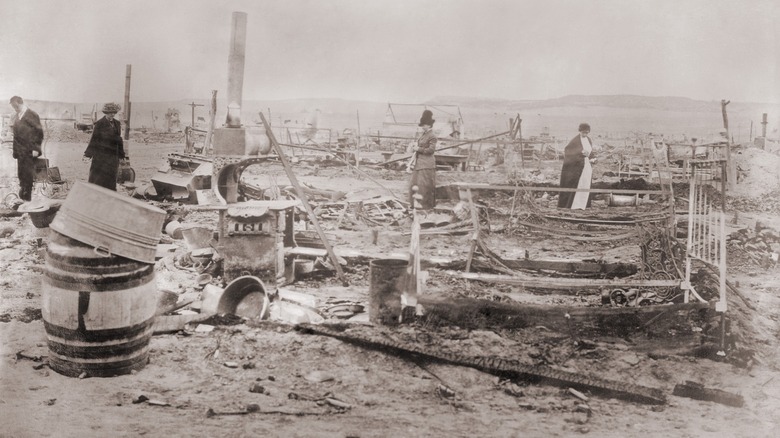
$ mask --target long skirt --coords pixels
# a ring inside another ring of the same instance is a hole
[[[592,176],[592,168],[588,158],[586,157],[584,161],[584,166],[579,179],[577,187],[579,189],[590,189]],[[572,201],[571,209],[584,209],[590,206],[590,192],[575,192],[575,195]]]
[[[569,162],[565,161],[564,162],[561,173],[560,184],[560,188],[578,188],[580,177],[584,167],[584,161],[574,160]],[[571,208],[574,198],[576,192],[559,192],[558,205],[559,208]]]
[[[119,164],[119,160],[117,156],[113,154],[105,154],[97,153],[92,157],[88,180],[88,182],[104,187],[111,190],[116,191],[117,177],[118,168]]]
[[[417,193],[421,195],[422,199],[417,202],[417,208],[425,210],[432,210],[435,206],[435,169],[432,168],[428,169],[413,170],[409,187],[409,198],[410,206],[415,206],[415,201],[412,197],[414,193],[412,189],[415,185],[418,188]]]

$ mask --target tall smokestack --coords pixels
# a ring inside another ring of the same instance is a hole
[[[228,62],[228,89],[227,93],[228,103],[228,112],[226,120],[226,126],[236,128],[241,126],[241,116],[242,94],[245,60],[246,37],[247,21],[247,14],[243,12],[232,12],[232,18],[230,44],[230,50]]]

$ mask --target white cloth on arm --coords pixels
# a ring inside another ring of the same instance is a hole
[[[581,137],[582,146],[585,154],[584,165],[577,187],[579,189],[590,189],[592,176],[592,168],[588,157],[592,151],[592,145],[587,137]],[[575,193],[572,203],[571,209],[584,209],[587,207],[587,203],[589,196],[589,192],[578,192]]]

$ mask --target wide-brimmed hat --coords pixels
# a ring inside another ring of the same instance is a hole
[[[120,105],[116,103],[111,102],[105,104],[102,109],[102,112],[107,114],[110,113],[117,113],[121,110],[121,106]]]
[[[433,115],[431,111],[429,110],[424,110],[418,126],[421,126],[426,125],[431,126],[434,124],[435,120],[433,119]]]

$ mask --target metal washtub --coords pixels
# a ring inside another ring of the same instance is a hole
[[[77,182],[72,189],[50,226],[53,231],[94,247],[96,252],[107,256],[116,255],[146,263],[154,263],[157,244],[162,234],[162,228],[166,215],[165,211],[93,184]]]

